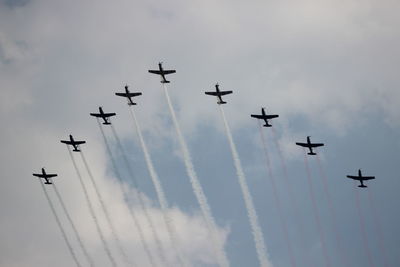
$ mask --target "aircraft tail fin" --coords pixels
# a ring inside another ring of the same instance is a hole
[[[264,124],[263,127],[272,127],[272,125],[268,124]]]
[[[228,102],[223,101],[219,101],[218,104],[226,104]]]
[[[365,185],[360,185],[357,187],[363,188],[367,188],[367,186]]]
[[[109,122],[103,122],[103,125],[111,125],[111,123]]]
[[[78,148],[75,148],[71,151],[78,152],[82,151]]]
[[[316,153],[314,152],[309,152],[308,155],[316,155]]]
[[[167,80],[163,80],[163,81],[160,82],[162,83],[169,83],[171,82]]]
[[[52,184],[52,182],[47,181],[43,184]]]

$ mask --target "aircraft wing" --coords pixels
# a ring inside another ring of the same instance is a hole
[[[150,73],[161,75],[163,73],[161,71],[157,70],[148,70],[149,74]]]
[[[90,115],[96,117],[100,118],[103,116],[101,114],[97,113],[90,113]]]
[[[125,93],[115,93],[115,95],[123,97],[127,97],[128,95]]]
[[[347,175],[346,177],[354,180],[360,180],[360,177],[358,176]]]
[[[164,75],[171,74],[176,72],[176,70],[164,70],[163,73]]]
[[[105,117],[109,117],[114,116],[117,114],[115,113],[104,113],[103,116],[100,116],[103,117],[104,116]]]
[[[130,97],[134,97],[142,95],[142,93],[138,92],[136,93],[131,93],[127,94],[129,98]]]
[[[220,91],[219,95],[221,96],[229,94],[230,94],[234,91]]]
[[[302,143],[296,142],[296,146],[297,145],[304,147],[309,147],[309,144],[305,143]]]
[[[65,140],[61,140],[60,142],[68,145],[72,145],[72,142],[70,141]]]
[[[279,115],[267,115],[265,116],[267,119],[271,119],[279,117]]]
[[[41,174],[33,174],[33,176],[41,178],[43,178],[43,175]]]
[[[251,117],[259,119],[264,119],[265,116],[263,115],[251,114]]]
[[[85,144],[87,142],[85,141],[75,141],[74,144],[77,145]]]
[[[205,92],[206,95],[218,96],[219,94],[216,92]]]
[[[317,147],[324,146],[324,144],[322,143],[312,143],[308,146],[313,147]]]
[[[363,177],[359,177],[363,180],[371,180],[376,178],[373,176],[361,176]]]
[[[46,178],[50,178],[55,177],[58,175],[56,174],[46,174]]]

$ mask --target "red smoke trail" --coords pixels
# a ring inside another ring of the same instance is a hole
[[[309,166],[305,149],[303,149],[304,161],[306,169],[310,196],[312,201],[313,209],[313,213],[317,226],[317,230],[319,234],[321,244],[324,258],[326,267],[327,266],[331,266],[329,258],[327,253],[324,234],[323,233],[321,223],[320,221],[318,209],[315,197],[312,183],[311,174]]]
[[[266,162],[268,173],[270,178],[276,205],[279,214],[280,220],[286,243],[291,263],[291,266],[295,267],[296,263],[295,258],[292,251],[292,245],[289,238],[286,221],[282,213],[282,209],[279,197],[276,186],[275,179],[275,178],[272,172],[271,164],[267,147],[264,134],[262,130],[262,126],[260,122],[259,123],[259,128],[264,152],[266,160]]]
[[[370,210],[372,210],[372,212],[375,228],[376,233],[377,231],[379,245],[384,264],[384,266],[388,266],[386,254],[385,243],[384,235],[381,229],[382,229],[380,223],[378,215],[377,217],[377,212],[374,203],[374,197],[373,199],[372,191],[368,188],[366,188],[368,192],[369,203],[370,205]]]
[[[287,192],[289,196],[289,199],[292,211],[293,211],[296,218],[297,218],[296,225],[298,227],[298,231],[300,235],[300,240],[305,240],[306,236],[305,234],[303,221],[300,219],[301,217],[294,196],[292,184],[289,180],[286,162],[281,150],[280,147],[274,127],[271,127],[272,134],[272,138],[275,144],[281,164],[281,168],[282,167],[285,186],[287,188]],[[305,266],[309,264],[306,263],[306,259],[303,259]]]
[[[337,246],[341,259],[344,264],[344,266],[349,266],[347,259],[345,255],[338,229],[337,228],[337,223],[336,214],[328,186],[328,180],[326,175],[324,171],[318,154],[317,153],[316,158],[318,167],[320,175],[322,178],[323,182],[324,192],[327,198],[331,217],[333,226],[333,230],[335,235]]]
[[[363,240],[364,249],[367,256],[369,266],[372,267],[374,266],[371,254],[369,248],[368,244],[368,240],[365,227],[364,217],[363,217],[361,208],[358,189],[356,186],[356,182],[354,182],[355,192],[356,203],[357,209],[358,214],[360,223],[360,227]]]

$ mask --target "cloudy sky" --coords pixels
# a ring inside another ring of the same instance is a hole
[[[322,251],[325,246],[331,266],[400,266],[400,216],[398,212],[400,178],[398,166],[400,158],[400,85],[398,74],[400,58],[399,1],[356,0],[246,1],[235,0],[103,1],[0,0],[0,169],[0,266],[73,266],[73,262],[38,182],[31,174],[43,167],[60,175],[54,180],[97,266],[110,266],[104,252],[67,150],[59,141],[71,134],[88,142],[83,148],[130,260],[141,266],[149,266],[136,229],[129,216],[128,204],[136,211],[151,251],[156,255],[156,245],[144,215],[134,200],[124,200],[95,119],[88,115],[100,106],[117,114],[113,122],[125,148],[161,240],[165,244],[170,265],[175,265],[177,260],[171,248],[154,187],[151,182],[135,128],[124,100],[113,96],[126,84],[143,93],[135,109],[170,206],[167,212],[176,226],[182,253],[193,266],[218,266],[208,232],[185,170],[179,145],[159,79],[146,71],[163,61],[165,67],[178,70],[170,79],[169,91],[198,175],[218,226],[218,234],[224,242],[231,266],[259,266],[242,196],[216,100],[203,94],[219,82],[222,89],[233,90],[224,107],[245,172],[264,236],[269,261],[275,266],[292,266],[282,230],[279,212],[283,213],[297,266],[326,266]],[[278,211],[265,161],[258,124],[249,115],[260,111],[261,106],[281,117],[273,121],[275,136],[270,129],[264,129],[281,206]],[[317,229],[302,152],[293,142],[304,141],[307,135],[327,145],[319,151],[320,164],[315,158],[308,158],[321,228],[326,241],[322,243]],[[95,208],[111,250],[120,266],[125,266],[97,202]],[[131,196],[136,193],[109,129],[104,129],[118,158],[125,188]],[[368,189],[361,189],[344,176],[355,173],[361,168],[366,175],[376,175],[376,180],[368,182]],[[54,194],[49,186],[49,192],[79,258],[87,266]],[[274,139],[278,142],[282,151],[288,175],[286,179]],[[330,198],[326,194],[319,166],[326,174]],[[93,188],[89,187],[90,195],[94,198]]]

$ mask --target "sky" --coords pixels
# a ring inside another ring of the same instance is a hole
[[[0,0],[0,171],[0,266],[73,266],[73,262],[34,173],[43,167],[60,175],[54,180],[97,266],[110,266],[103,250],[76,174],[65,146],[58,141],[71,135],[88,143],[82,146],[129,258],[141,266],[150,266],[129,213],[129,207],[136,211],[150,249],[155,253],[156,243],[143,214],[134,200],[124,199],[95,119],[88,115],[100,106],[107,112],[118,113],[112,122],[122,141],[140,188],[134,188],[110,130],[104,129],[111,143],[128,195],[135,195],[139,190],[144,197],[163,245],[169,242],[156,194],[147,169],[135,127],[124,100],[113,95],[127,84],[132,90],[143,92],[134,108],[170,206],[167,212],[176,226],[180,249],[192,266],[217,266],[208,231],[186,173],[181,151],[159,78],[146,72],[162,61],[165,68],[178,70],[170,76],[169,91],[198,176],[218,226],[217,233],[223,242],[231,267],[259,266],[244,203],[220,113],[215,99],[204,94],[218,82],[222,90],[234,90],[233,94],[223,98],[228,102],[224,107],[244,170],[264,237],[268,260],[276,267],[292,266],[282,230],[279,213],[283,213],[297,266],[327,266],[322,252],[325,246],[330,266],[400,266],[400,241],[398,203],[400,144],[400,95],[398,73],[400,59],[399,2],[370,0],[230,1],[191,0],[151,1],[95,1]],[[268,173],[258,124],[249,114],[260,113],[261,107],[281,117],[272,121],[274,130],[263,128],[281,207],[277,209],[270,177]],[[305,140],[306,136],[326,145],[318,150],[320,162],[314,157],[308,157],[315,200],[325,241],[321,243],[312,203],[302,149],[294,144]],[[377,179],[367,182],[368,189],[359,188],[345,176],[357,173],[360,168],[365,175],[375,175]],[[119,265],[124,266],[104,217],[99,215],[100,225]],[[60,216],[80,260],[87,266],[64,216]],[[288,174],[286,180],[275,140],[279,145]],[[170,245],[166,250],[171,264],[178,264]],[[326,175],[330,199],[326,193],[319,167]],[[50,196],[61,215],[61,209],[50,187]],[[94,189],[89,187],[90,195],[94,198]],[[97,201],[94,209],[101,214]]]

